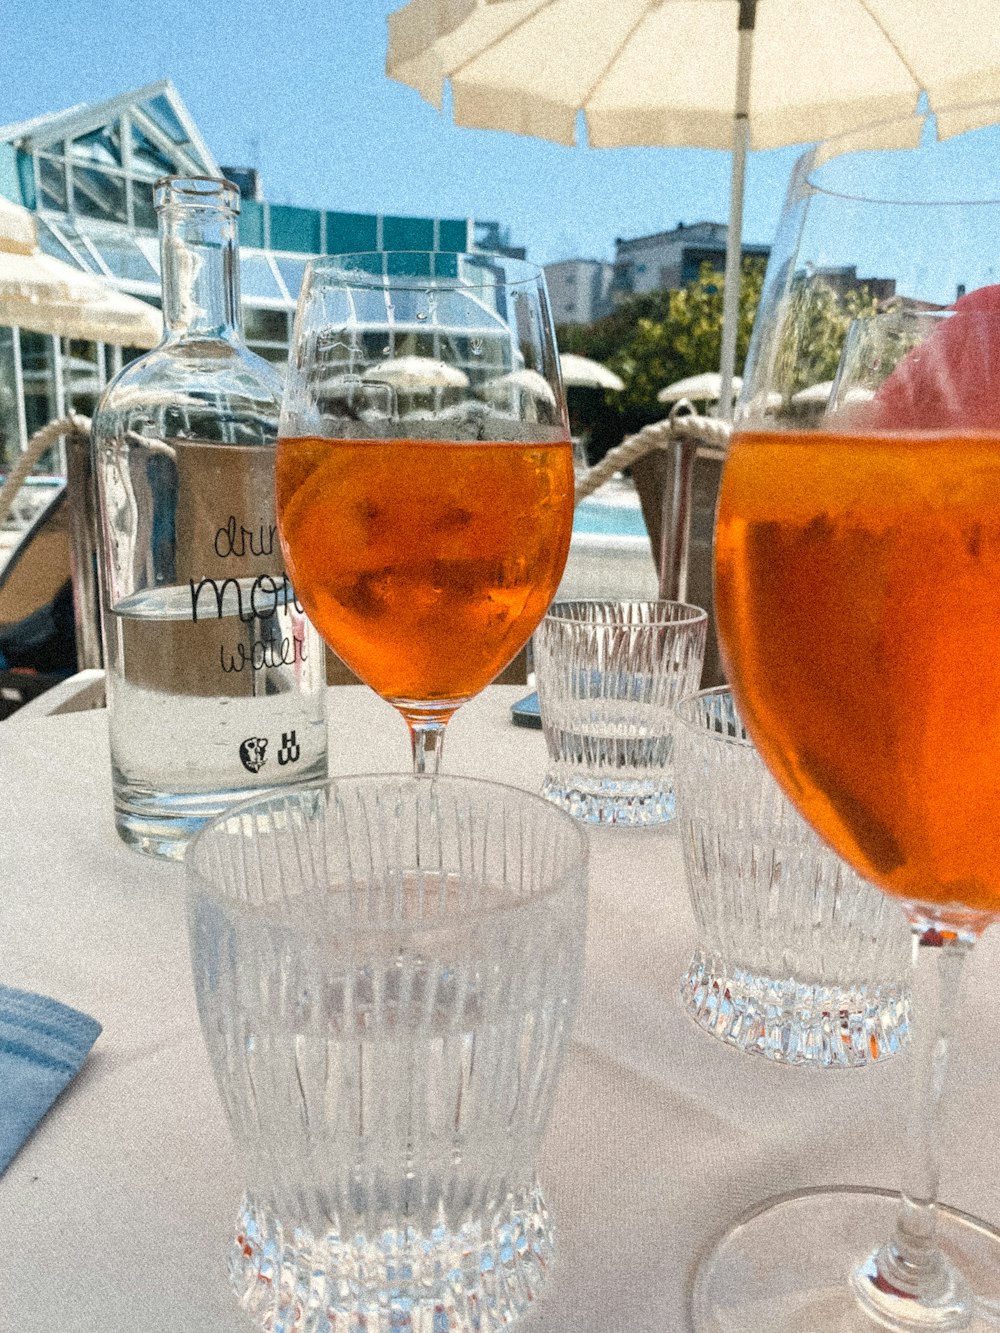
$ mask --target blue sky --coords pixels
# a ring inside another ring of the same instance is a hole
[[[727,220],[730,158],[724,153],[666,149],[608,150],[572,149],[506,134],[458,129],[410,90],[385,78],[386,15],[400,6],[401,0],[168,0],[140,6],[130,0],[1,0],[0,124],[111,96],[162,78],[172,79],[219,162],[260,166],[266,197],[275,202],[357,211],[494,219],[510,227],[512,242],[527,246],[529,257],[541,263],[567,257],[612,258],[616,236],[631,237],[702,219]],[[771,241],[796,149],[751,155],[744,233],[750,241]]]

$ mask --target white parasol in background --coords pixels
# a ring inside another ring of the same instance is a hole
[[[807,386],[793,394],[790,400],[793,404],[809,406],[811,405],[822,406],[828,403],[833,385],[832,379]]]
[[[828,380],[805,387],[791,396],[790,403],[801,406],[824,407],[829,404],[835,381]],[[843,402],[868,402],[874,395],[874,391],[858,385],[849,388],[843,398]],[[781,395],[776,395],[779,402]]]
[[[548,381],[539,372],[529,368],[521,368],[488,381],[484,388],[484,393],[486,397],[494,400],[508,398],[512,392],[522,393],[552,408],[556,408],[556,396]]]
[[[35,221],[29,210],[0,197],[0,325],[15,325],[35,332],[146,349],[156,345],[162,336],[162,317],[155,307],[117,290],[98,275],[77,269],[39,250]]]
[[[460,368],[434,358],[412,355],[389,359],[372,365],[366,369],[362,377],[365,381],[389,384],[398,391],[413,392],[431,391],[437,389],[455,389],[467,387],[469,378]]]
[[[584,113],[590,147],[657,146],[731,149],[733,156],[726,272],[738,274],[747,150],[814,141],[912,112],[924,92],[932,109],[1000,97],[1000,0],[613,0],[411,0],[390,16],[386,71],[441,109],[445,82],[450,83],[454,121],[459,125],[510,131],[574,145],[578,113]],[[735,366],[739,282],[725,283],[721,378],[730,384]],[[879,139],[872,147],[908,146]],[[722,393],[724,412],[732,395]]]
[[[623,391],[624,383],[618,375],[599,362],[577,354],[567,353],[560,353],[560,363],[563,382],[565,387],[582,387],[595,388],[613,391]]]
[[[683,399],[706,402],[719,400],[721,388],[721,375],[717,372],[705,372],[701,374],[686,377],[667,386],[657,393],[657,401],[663,403],[675,403]],[[738,376],[733,378],[731,385],[731,393],[734,397],[738,395],[742,387],[742,379]]]

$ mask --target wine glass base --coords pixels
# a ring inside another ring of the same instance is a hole
[[[692,1333],[869,1333],[878,1328],[940,1330],[961,1327],[973,1333],[1000,1329],[1000,1233],[990,1225],[945,1205],[939,1206],[938,1239],[940,1247],[974,1293],[974,1309],[969,1321],[957,1324],[947,1313],[918,1319],[906,1308],[907,1323],[896,1320],[889,1302],[881,1319],[863,1312],[852,1288],[852,1273],[891,1236],[898,1205],[898,1194],[865,1187],[829,1187],[799,1191],[772,1200],[739,1219],[712,1246],[699,1263],[692,1290],[691,1323]]]

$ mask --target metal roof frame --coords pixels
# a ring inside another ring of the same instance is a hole
[[[166,98],[192,146],[203,160],[208,175],[221,175],[220,169],[171,80],[164,79],[99,103],[79,104],[71,108],[0,128],[0,142],[12,142],[30,151],[44,151],[53,145],[85,135],[127,114],[156,145],[189,169],[196,166],[183,146],[175,143],[142,108],[142,103],[161,95]]]

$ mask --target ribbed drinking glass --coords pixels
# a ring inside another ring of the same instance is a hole
[[[552,1259],[552,1226],[534,1169],[572,1023],[581,975],[586,911],[586,837],[570,818],[534,795],[475,780],[358,776],[259,799],[206,827],[189,853],[189,918],[195,987],[206,1045],[247,1180],[230,1257],[230,1278],[244,1306],[263,1329],[307,1333],[385,1333],[404,1328],[442,1333],[483,1333],[509,1325],[539,1292]]]
[[[554,603],[534,636],[534,658],[542,724],[550,760],[542,791],[546,798],[586,823],[645,825],[669,821],[674,813],[673,752],[676,702],[696,689],[702,672],[708,620],[702,609],[684,603],[583,600]]]
[[[728,687],[698,693],[679,703],[676,743],[677,814],[689,889],[701,940],[681,985],[682,1002],[690,1015],[704,1030],[738,1048],[783,1063],[827,1067],[857,1067],[896,1053],[908,1042],[910,1013],[910,947],[906,918],[898,905],[863,880],[816,835],[786,798],[762,762],[741,721]]]

